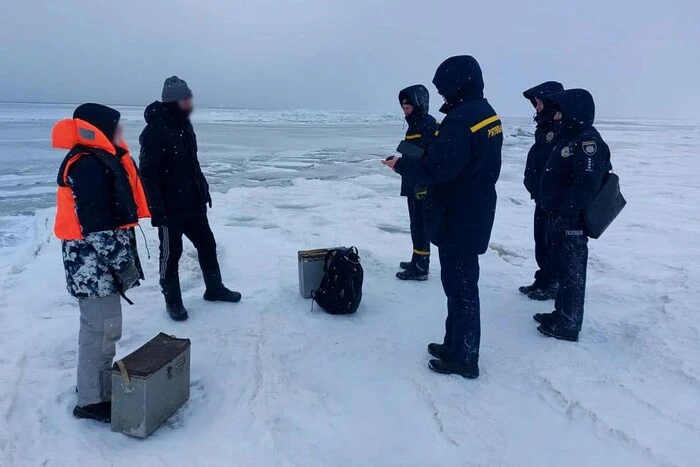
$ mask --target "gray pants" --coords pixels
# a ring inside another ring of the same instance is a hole
[[[77,377],[78,399],[78,406],[83,406],[111,400],[111,377],[110,370],[116,350],[116,344],[122,336],[122,320],[120,296],[115,294],[103,298],[79,299],[79,306],[81,314],[80,319],[78,366]]]

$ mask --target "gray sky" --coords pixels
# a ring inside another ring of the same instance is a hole
[[[444,58],[456,54],[474,54],[484,70],[487,96],[502,115],[524,115],[532,112],[520,94],[524,89],[547,79],[561,80],[566,87],[586,87],[596,98],[599,115],[694,118],[700,107],[700,9],[698,1],[635,2],[610,0],[548,1],[356,0],[149,0],[89,1],[3,0],[0,22],[0,100],[72,102],[90,101],[142,104],[158,98],[164,77],[176,73],[189,82],[200,106],[218,106],[398,111],[396,97],[401,87],[422,81],[431,90],[432,108],[437,109],[439,99],[431,83],[434,70]]]

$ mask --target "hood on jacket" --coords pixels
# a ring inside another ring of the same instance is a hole
[[[164,103],[160,101],[155,101],[147,106],[144,112],[144,118],[147,124],[166,119],[186,122],[189,118],[189,113],[182,110],[177,102],[172,102]]]
[[[447,106],[442,106],[441,111],[445,112],[466,101],[482,99],[483,95],[484,83],[481,69],[477,61],[471,56],[464,55],[460,56],[454,56],[445,60],[438,68],[433,79],[433,83],[436,87],[439,93],[445,98]]]
[[[532,103],[533,107],[536,107],[536,99],[544,100],[544,98],[552,94],[558,93],[564,91],[564,87],[561,83],[554,81],[547,81],[531,88],[523,92],[523,96],[527,99]]]
[[[100,104],[90,103],[85,103],[76,108],[73,114],[73,119],[78,119],[88,123],[97,128],[111,142],[114,138],[121,116],[119,111]]]
[[[531,88],[523,92],[523,96],[531,102],[534,108],[537,106],[536,98],[543,101],[543,109],[535,114],[534,119],[538,125],[549,125],[553,120],[556,110],[550,101],[546,101],[545,98],[549,95],[564,91],[564,87],[561,83],[554,81],[547,81]]]
[[[421,84],[417,84],[408,87],[400,91],[398,98],[401,105],[407,104],[413,106],[414,109],[412,113],[406,117],[408,123],[418,122],[427,116],[429,112],[429,92],[427,88]]]
[[[574,134],[593,125],[595,117],[595,104],[592,96],[587,90],[581,89],[572,89],[550,95],[546,99],[545,105],[551,104],[556,110],[562,112],[562,117],[561,124],[564,131],[570,134]]]

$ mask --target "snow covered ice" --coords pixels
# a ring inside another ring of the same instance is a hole
[[[52,234],[55,173],[64,153],[48,149],[53,121],[71,114],[68,106],[30,106],[0,105],[0,466],[188,465],[355,466],[576,465],[697,466],[700,453],[700,212],[698,201],[700,126],[694,123],[658,121],[601,121],[597,126],[610,146],[629,206],[601,240],[591,241],[585,322],[578,345],[539,336],[531,314],[551,311],[552,303],[530,302],[516,290],[531,280],[535,268],[531,230],[533,206],[521,180],[532,129],[528,119],[504,119],[507,126],[497,214],[489,252],[481,258],[482,339],[480,379],[473,381],[432,374],[427,368],[426,343],[441,340],[446,310],[436,255],[428,283],[403,283],[394,278],[399,261],[409,259],[411,249],[405,200],[398,196],[400,178],[380,165],[404,134],[400,117],[326,112],[285,112],[201,110],[195,122],[204,170],[217,192],[210,216],[226,282],[244,294],[239,305],[206,303],[195,251],[188,243],[179,268],[190,321],[176,324],[167,317],[157,283],[157,232],[144,222],[151,260],[139,238],[147,280],[130,294],[135,306],[124,305],[124,335],[116,354],[124,357],[160,331],[192,339],[192,399],[146,442],[111,433],[108,426],[73,419],[79,315],[76,302],[66,292],[59,243]],[[363,302],[357,314],[347,317],[328,316],[298,295],[297,250],[351,244],[360,249],[366,276]],[[137,155],[141,108],[122,108],[133,153]]]

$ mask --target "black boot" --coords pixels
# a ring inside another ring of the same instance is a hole
[[[575,331],[571,331],[563,329],[560,325],[556,323],[556,319],[551,321],[553,322],[543,323],[537,328],[539,332],[546,336],[555,338],[559,340],[563,340],[573,342],[578,342],[579,333]]]
[[[209,301],[217,301],[235,303],[239,302],[241,299],[241,294],[238,292],[230,290],[223,285],[221,274],[219,269],[203,271],[203,275],[206,287],[203,299]]]
[[[540,301],[555,300],[558,292],[558,283],[552,283],[536,288],[532,289],[526,294],[529,299]]]
[[[552,313],[537,313],[533,315],[533,319],[537,322],[541,324],[549,324],[554,323],[555,319],[555,312],[550,312]]]
[[[183,304],[182,299],[180,285],[178,276],[170,278],[162,279],[160,281],[162,292],[165,298],[166,305],[166,309],[171,319],[175,321],[183,321],[188,319],[188,314],[186,309]]]
[[[551,299],[555,299],[558,288],[558,283],[540,280],[541,279],[536,279],[531,285],[519,287],[520,292],[535,300],[549,300],[550,298],[538,298],[546,296],[548,297],[551,295]]]
[[[436,358],[441,360],[446,361],[450,359],[450,352],[444,344],[430,343],[427,348],[430,355]]]
[[[406,270],[413,266],[413,261],[409,261],[411,262],[400,262],[399,267],[401,268],[399,269]]]
[[[73,411],[74,416],[79,419],[88,419],[95,420],[102,423],[111,423],[111,402],[106,401],[81,407],[76,406]]]
[[[430,370],[442,374],[453,374],[461,376],[468,379],[476,379],[479,375],[479,370],[478,365],[470,365],[462,363],[453,362],[434,359],[435,360],[430,360],[429,365]]]
[[[428,279],[429,269],[429,256],[414,255],[414,259],[407,269],[396,274],[396,277],[401,280],[424,281]]]

